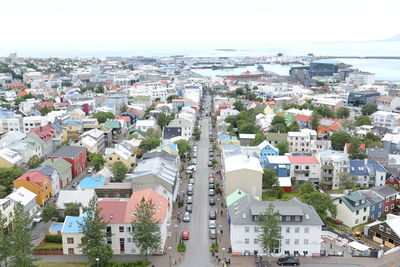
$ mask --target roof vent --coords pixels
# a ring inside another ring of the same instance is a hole
[[[111,213],[110,218],[111,219],[113,219],[113,215]]]
[[[243,213],[242,216],[243,219],[246,219],[247,215],[246,217],[246,213]]]
[[[308,221],[310,219],[309,214],[305,214],[305,217]]]

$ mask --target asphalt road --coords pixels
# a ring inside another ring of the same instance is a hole
[[[195,178],[193,204],[193,212],[191,213],[190,222],[183,225],[190,233],[190,240],[186,241],[187,248],[183,262],[178,266],[187,267],[204,267],[213,266],[210,259],[209,247],[211,243],[208,234],[208,213],[209,209],[208,198],[208,176],[211,169],[206,165],[208,164],[209,136],[209,125],[210,117],[203,117],[201,128],[201,136],[200,141],[197,142],[198,153],[197,162],[197,170]],[[210,101],[206,101],[208,104]]]

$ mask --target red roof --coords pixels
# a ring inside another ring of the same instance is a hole
[[[348,143],[346,143],[344,148],[344,152],[345,152],[347,153],[349,149],[352,144]],[[360,144],[359,149],[360,150],[364,150],[366,149],[366,145],[364,144]]]
[[[168,85],[169,83],[170,82],[166,80],[162,80],[160,83],[164,85]]]
[[[312,118],[313,117],[309,116],[299,114],[295,116],[294,119],[294,120],[299,121],[303,121],[311,123],[312,119]]]
[[[295,164],[319,164],[319,162],[315,156],[288,156],[290,163]]]
[[[25,181],[25,180],[29,182],[36,187],[40,189],[44,186],[40,185],[46,182],[46,180],[47,176],[38,171],[33,171],[31,172],[27,172],[15,180],[16,181]]]
[[[67,106],[71,104],[68,102],[63,102],[61,103],[55,103],[54,106]]]
[[[20,96],[24,96],[28,94],[28,92],[26,91],[18,91],[18,95]]]
[[[116,116],[115,119],[117,119],[124,120],[124,121],[129,123],[130,121],[130,117],[128,116]]]
[[[15,83],[13,84],[8,84],[8,86],[6,86],[10,89],[23,89],[27,87],[23,84],[21,83]]]
[[[32,128],[30,132],[34,133],[41,139],[46,142],[48,141],[52,141],[54,132],[54,128],[49,124],[46,125],[42,127],[36,128]]]
[[[128,201],[124,200],[116,199],[103,199],[98,201],[98,206],[101,210],[100,212],[100,216],[104,216],[103,220],[107,222],[114,223],[125,223],[125,213]]]

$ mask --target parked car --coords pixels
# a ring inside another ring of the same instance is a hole
[[[192,160],[192,164],[196,165],[197,163],[197,161],[194,157]]]
[[[213,148],[211,146],[209,149],[209,152],[213,152]]]
[[[208,167],[212,167],[213,165],[212,160],[209,160],[208,163]]]
[[[189,178],[189,183],[192,184],[194,184],[194,179],[192,177],[190,180]]]
[[[209,189],[209,194],[208,192],[209,196],[214,196],[215,194],[215,193],[214,189]]]
[[[189,174],[190,174],[196,171],[196,165],[192,165],[186,168],[186,173]]]
[[[216,229],[209,229],[209,238],[212,239],[216,239],[217,235]]]
[[[192,196],[188,196],[186,200],[187,205],[188,204],[192,204],[193,202],[193,197]]]
[[[187,190],[187,195],[189,196],[193,196],[193,190]]]
[[[78,181],[74,181],[76,182],[73,182],[71,186],[72,188],[76,188],[78,186],[79,182]]]
[[[278,265],[283,265],[296,266],[300,265],[299,259],[295,257],[288,256],[286,257],[282,257],[278,259]]]
[[[214,157],[214,153],[212,152],[213,151],[209,152],[209,157],[212,158]]]
[[[216,212],[216,211],[212,209],[209,211],[209,219],[212,220],[216,220],[216,215],[217,217]]]
[[[210,198],[209,201],[209,205],[213,206],[214,205],[216,204],[215,198]]]
[[[193,151],[197,152],[197,146],[193,146]]]
[[[193,190],[194,188],[193,184],[191,183],[190,182],[187,186],[188,191],[189,190]]]
[[[186,207],[186,209],[185,210],[190,213],[192,213],[192,205],[191,204],[187,204]]]
[[[41,222],[42,220],[41,216],[41,212],[39,212],[34,216],[33,221],[33,223],[36,224]]]
[[[209,183],[209,189],[214,189],[214,183]]]
[[[91,167],[87,169],[87,173],[90,174],[92,174],[94,170],[94,167]]]
[[[216,221],[214,220],[209,220],[209,229],[215,229],[216,227]]]
[[[185,212],[183,217],[183,221],[185,222],[189,222],[190,220],[190,213],[189,212]]]
[[[215,182],[214,178],[209,178],[209,183],[214,183]]]
[[[182,232],[182,240],[189,240],[189,231],[185,230]]]

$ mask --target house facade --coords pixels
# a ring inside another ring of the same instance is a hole
[[[290,167],[290,177],[295,177],[299,184],[304,184],[305,182],[309,182],[315,185],[319,184],[321,177],[321,168],[319,162],[315,156],[287,156],[291,164]]]
[[[353,192],[342,196],[335,199],[333,201],[337,208],[337,213],[335,218],[340,220],[347,226],[351,228],[367,222],[370,212],[370,204],[367,199],[362,193],[357,191],[358,192]]]
[[[36,203],[41,206],[42,206],[48,201],[51,196],[52,190],[52,183],[51,179],[40,172],[36,171],[29,171],[13,181],[14,188],[19,189],[17,188],[23,187],[36,194]]]
[[[86,169],[88,165],[87,158],[87,150],[85,147],[73,146],[69,146],[67,145],[60,148],[49,156],[49,159],[56,158],[61,158],[71,163],[71,172],[73,176],[74,177],[78,176]]]
[[[266,168],[266,162],[267,156],[279,156],[279,150],[270,144],[268,141],[264,140],[263,142],[258,145],[259,153],[259,159],[260,163],[263,168]]]

